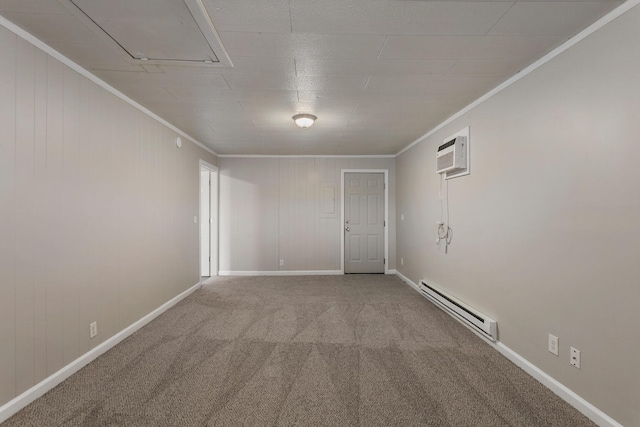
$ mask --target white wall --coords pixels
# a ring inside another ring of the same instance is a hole
[[[199,281],[198,260],[198,225],[193,223],[193,216],[198,214],[199,158],[215,164],[217,158],[187,141],[180,150],[174,144],[174,132],[9,31],[0,25],[0,229],[0,406],[69,363]],[[89,324],[98,321],[98,337],[89,340]]]
[[[260,272],[285,271],[340,271],[340,235],[342,228],[340,221],[341,196],[340,191],[341,169],[389,169],[389,269],[395,269],[395,158],[313,158],[220,158],[220,268],[221,272],[256,271]],[[326,203],[328,194],[335,194],[335,205],[333,209]],[[279,259],[286,261],[284,267],[279,266]]]
[[[397,158],[397,216],[405,214],[405,221],[398,221],[396,256],[405,258],[398,270],[415,282],[426,278],[499,321],[499,340],[623,425],[640,425],[640,371],[637,362],[640,351],[640,261],[640,119],[640,49],[640,6],[630,11],[474,109]],[[471,126],[471,175],[449,181],[450,215],[454,236],[448,253],[435,244],[436,223],[439,219],[438,176],[435,172],[436,147],[448,136],[467,126]],[[547,352],[547,337],[550,332],[560,337],[560,358]],[[569,346],[582,351],[582,370],[569,366]]]

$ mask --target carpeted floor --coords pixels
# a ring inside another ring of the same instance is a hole
[[[235,277],[217,278],[8,420],[2,427],[17,426],[466,426],[594,426],[590,421],[394,276],[372,275],[341,276],[269,277]]]

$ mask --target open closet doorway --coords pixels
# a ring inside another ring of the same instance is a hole
[[[200,159],[200,276],[203,277],[218,276],[218,168]]]

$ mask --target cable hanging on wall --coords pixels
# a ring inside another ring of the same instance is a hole
[[[446,223],[444,220],[443,193],[442,189],[444,180],[444,174],[440,174],[439,198],[441,211],[440,220],[437,224],[438,225],[437,232],[437,237],[436,242],[438,245],[442,239],[445,243],[445,254],[448,253],[448,247],[451,242],[453,235],[453,231],[449,225],[449,214],[448,185],[448,181],[445,182],[446,187],[445,191],[446,211]]]

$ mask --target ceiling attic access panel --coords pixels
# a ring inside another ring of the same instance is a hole
[[[121,52],[129,62],[140,64],[175,64],[226,67],[233,66],[208,13],[201,0],[76,0],[57,0],[105,41]]]

